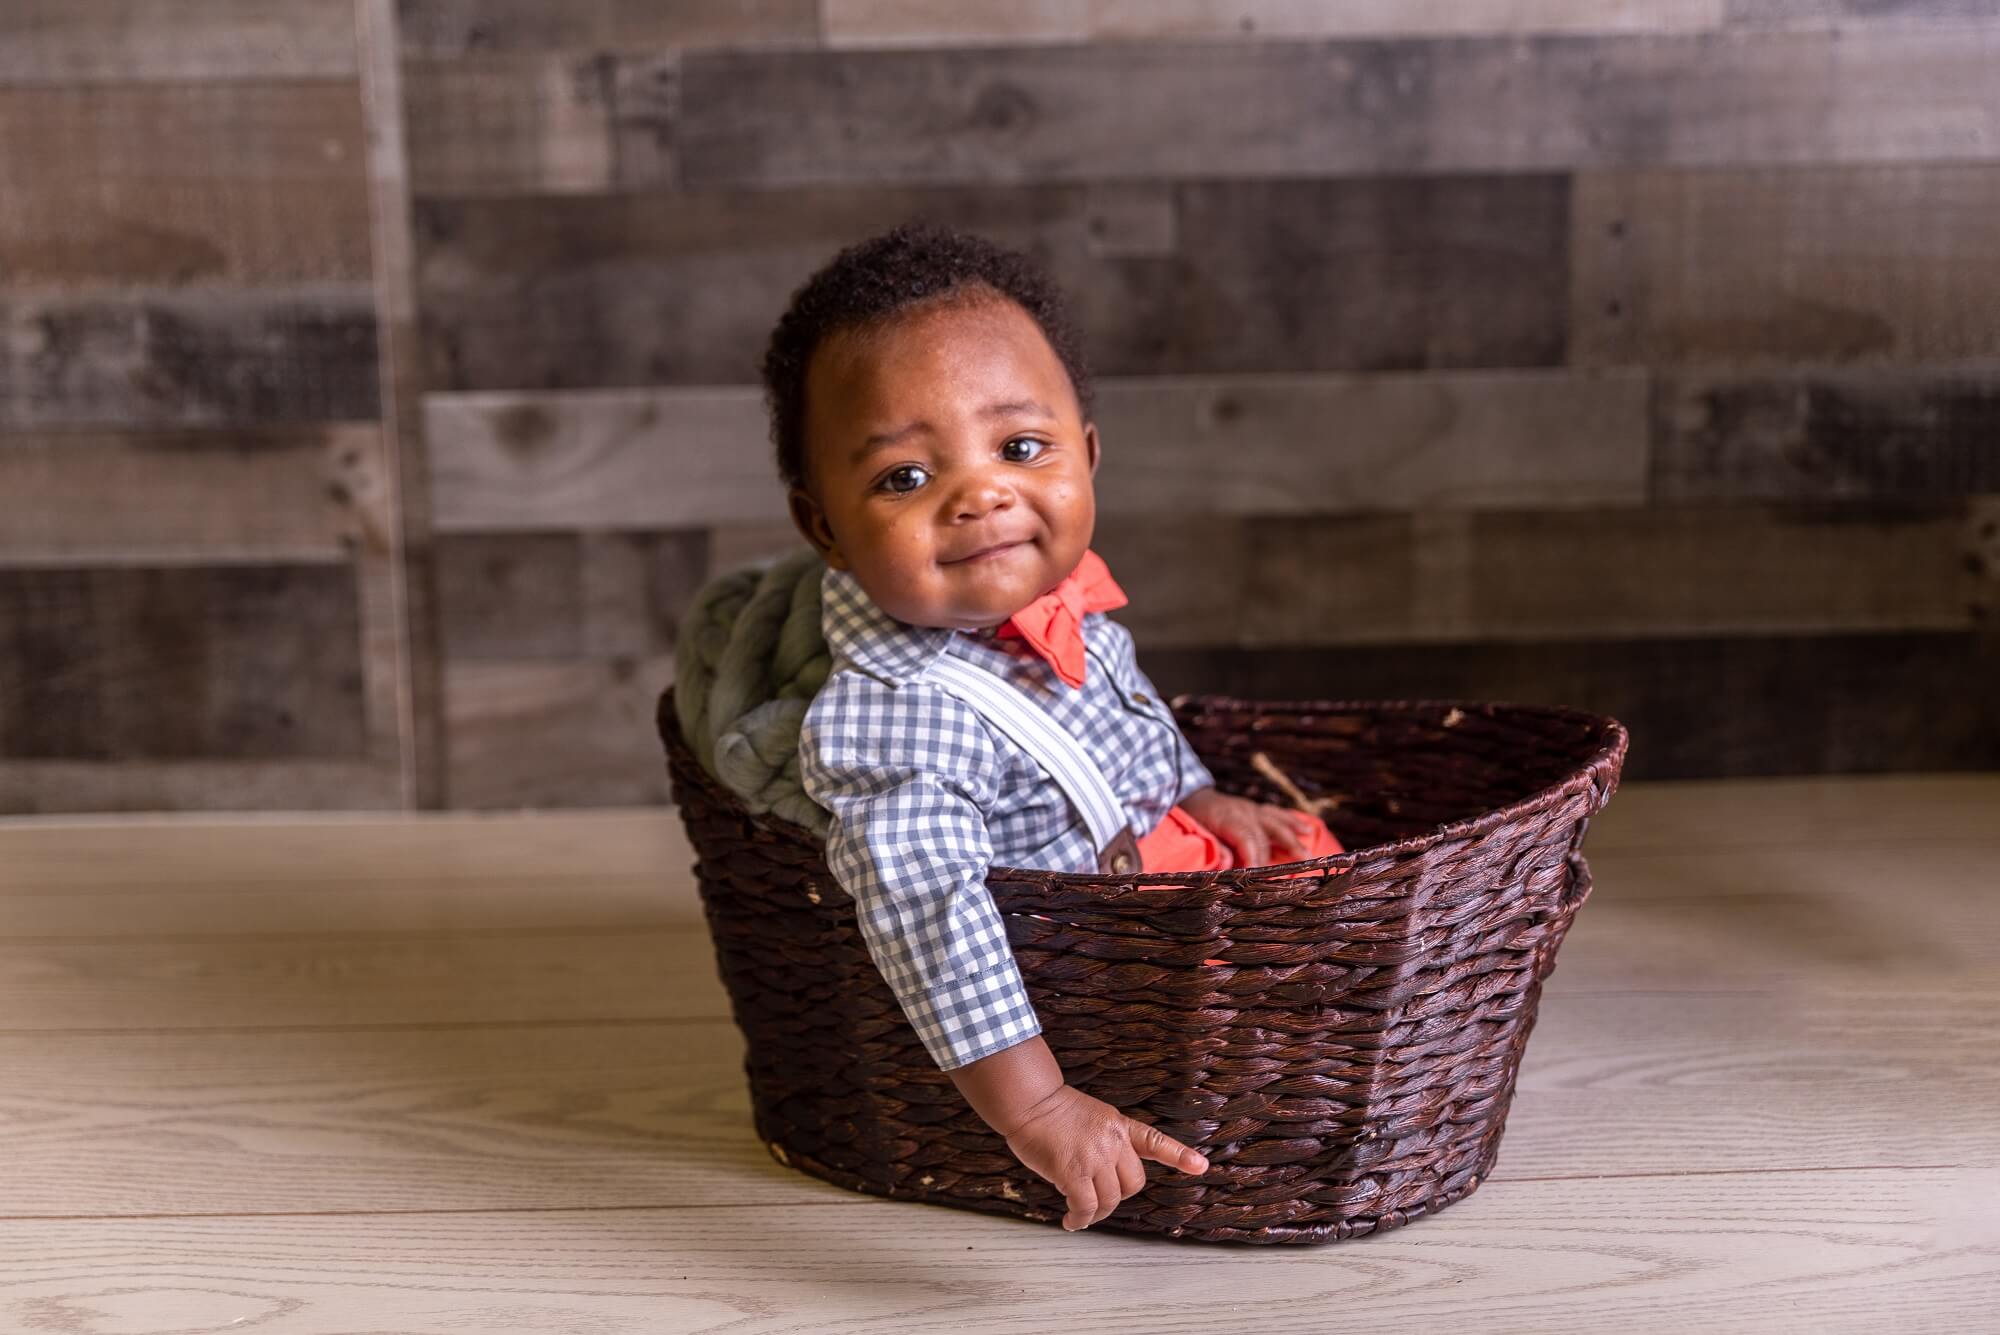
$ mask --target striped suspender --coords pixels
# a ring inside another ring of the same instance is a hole
[[[1074,738],[1064,731],[1019,688],[1003,678],[948,653],[938,653],[923,676],[965,701],[1042,763],[1084,819],[1097,848],[1104,849],[1129,824],[1125,809],[1100,770]]]

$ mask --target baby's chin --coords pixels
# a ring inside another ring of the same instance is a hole
[[[984,568],[941,566],[927,589],[905,584],[893,607],[887,598],[876,594],[877,601],[904,622],[918,626],[976,632],[993,630],[1057,584],[1067,571],[1056,571],[1041,560],[1022,560],[1014,571],[999,568],[1013,559],[1006,556]]]
[[[916,624],[972,632],[991,631],[1027,606],[1033,600],[1034,594],[1022,595],[1017,590],[1004,593],[996,589],[991,597],[956,600],[949,605],[936,605],[923,609],[916,618],[904,618]]]

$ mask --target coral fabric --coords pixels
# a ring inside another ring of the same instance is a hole
[[[1228,870],[1236,865],[1232,851],[1208,828],[1176,804],[1155,829],[1138,841],[1143,872]],[[1307,842],[1307,850],[1300,860],[1334,855],[1345,851],[1320,818],[1296,810],[1288,812]],[[1207,966],[1225,965],[1227,961],[1213,958],[1202,961]],[[1322,874],[1311,870],[1279,874],[1286,876]]]
[[[1232,851],[1221,839],[1177,804],[1154,830],[1138,841],[1143,873],[1231,869],[1237,865]],[[1346,851],[1320,818],[1298,811],[1287,812],[1308,844],[1302,857],[1286,857],[1286,861],[1326,857]]]
[[[1130,601],[1112,577],[1104,560],[1088,548],[1076,568],[1052,589],[1036,598],[994,630],[997,638],[1024,638],[1073,689],[1085,683],[1086,658],[1081,620],[1088,611],[1111,610],[1125,605]]]

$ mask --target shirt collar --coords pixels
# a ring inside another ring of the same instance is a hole
[[[851,572],[828,567],[822,577],[822,629],[832,655],[896,687],[922,674],[959,632],[951,628],[916,626],[892,617],[871,599]]]

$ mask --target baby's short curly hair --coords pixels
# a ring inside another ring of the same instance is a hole
[[[1088,368],[1059,287],[1034,259],[980,237],[918,218],[843,249],[799,288],[773,330],[761,367],[780,477],[787,486],[805,488],[805,385],[809,359],[820,344],[835,333],[881,324],[910,308],[935,300],[976,294],[982,286],[1017,303],[1034,319],[1069,375],[1084,421],[1091,420],[1092,394]]]

